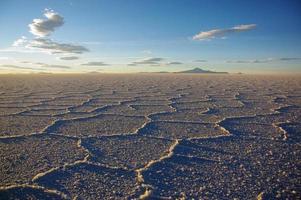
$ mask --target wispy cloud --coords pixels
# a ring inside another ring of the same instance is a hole
[[[61,57],[58,59],[65,60],[76,60],[80,58],[76,56],[67,56],[65,57]]]
[[[79,45],[65,43],[61,43],[55,42],[50,39],[36,38],[28,43],[25,47],[30,49],[38,49],[51,54],[60,54],[65,53],[70,54],[68,53],[81,54],[89,51],[86,47]]]
[[[128,64],[126,65],[128,66],[138,66],[136,64],[132,63]]]
[[[129,66],[144,65],[157,65],[161,64],[162,61],[164,61],[164,58],[156,57],[152,58],[146,58],[132,62],[133,63],[128,64]]]
[[[262,59],[246,60],[229,60],[225,62],[228,63],[241,63],[239,64],[248,63],[267,63],[277,61],[292,61],[301,60],[301,58],[293,57],[284,57],[280,58],[270,58]]]
[[[46,68],[50,68],[65,69],[70,69],[71,67],[70,66],[60,65],[47,64],[43,64],[42,66],[41,64],[41,67]]]
[[[108,66],[109,64],[102,62],[87,62],[89,63],[84,63],[80,65],[87,66]]]
[[[7,57],[0,57],[0,60],[9,60],[11,58]]]
[[[224,29],[215,29],[207,31],[204,31],[197,34],[193,36],[192,40],[208,40],[213,39],[218,37],[222,38],[227,34],[238,32],[248,31],[256,28],[256,24],[244,24],[242,25],[238,25],[230,28]]]
[[[301,60],[301,58],[295,57],[282,57],[284,58],[280,58],[279,60],[284,61],[290,61]]]
[[[19,63],[25,64],[38,65],[44,65],[45,63],[38,62],[28,61],[19,61]]]
[[[41,68],[52,68],[65,69],[69,69],[72,67],[63,65],[49,64],[40,62],[24,61],[20,61],[20,63],[33,65],[34,66],[39,66]]]
[[[177,61],[171,61],[167,62],[165,58],[157,57],[149,57],[151,58],[146,58],[138,60],[128,64],[126,65],[131,66],[145,65],[154,66],[160,66],[177,65],[181,65],[184,63]]]
[[[207,62],[207,60],[199,59],[197,60],[192,61],[194,62]]]
[[[25,67],[14,65],[9,65],[5,64],[7,65],[0,65],[1,68],[15,69],[30,70],[43,70],[45,69],[39,68]]]
[[[51,34],[57,28],[63,25],[64,23],[64,18],[57,13],[52,10],[48,9],[45,9],[44,16],[47,18],[45,19],[34,19],[32,23],[28,25],[32,34],[39,37],[44,37]]]
[[[165,64],[170,65],[179,65],[184,64],[182,62],[174,61],[172,62],[168,62]]]

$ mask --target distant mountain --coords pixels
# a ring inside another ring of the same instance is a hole
[[[189,70],[177,72],[174,73],[194,73],[209,74],[228,74],[228,72],[217,72],[208,70],[204,70],[200,68],[196,67],[198,68],[196,68]]]

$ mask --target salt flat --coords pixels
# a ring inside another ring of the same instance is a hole
[[[180,198],[193,199],[254,199],[258,198],[275,199],[296,199],[300,196],[301,158],[301,78],[297,76],[263,75],[202,75],[180,74],[114,74],[46,75],[0,75],[0,199],[19,199],[23,197],[30,199],[172,199]]]

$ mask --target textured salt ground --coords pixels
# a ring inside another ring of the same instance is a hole
[[[79,112],[75,113],[69,112],[70,113],[56,115],[55,118],[55,119],[60,120],[67,120],[78,119],[89,118],[94,117],[99,113],[95,112]]]
[[[222,98],[218,99],[212,100],[212,104],[214,105],[213,107],[219,108],[223,107],[234,108],[241,108],[245,105],[242,102],[232,98]]]
[[[71,199],[77,198],[80,199],[125,199],[130,196],[134,195],[137,189],[136,176],[135,172],[126,170],[109,168],[88,164],[77,164],[79,165],[69,166],[64,168],[48,174],[36,180],[37,183],[44,186],[48,188],[60,190],[65,194]]]
[[[156,160],[163,156],[167,152],[171,145],[172,145],[173,141],[162,139],[146,137],[142,137],[137,135],[131,135],[127,136],[117,136],[102,138],[91,138],[82,140],[82,146],[89,150],[91,156],[90,160],[94,162],[100,163],[106,166],[116,167],[123,168],[132,169],[136,169],[141,168],[151,161]]]
[[[53,110],[51,109],[58,110],[62,110],[67,109],[71,106],[53,105],[48,105],[47,103],[44,103],[40,104],[36,106],[32,106],[27,109],[34,110]]]
[[[130,105],[130,102],[127,106],[126,104],[121,105],[111,106],[106,108],[101,111],[101,113],[112,114],[117,114],[131,116],[147,116],[154,113],[167,112],[173,112],[174,110],[173,108],[167,105]]]
[[[206,102],[210,100],[206,95],[197,96],[193,96],[185,94],[184,94],[180,97],[182,98],[176,98],[172,99],[175,103],[179,103],[192,102]]]
[[[172,105],[178,110],[195,109],[202,109],[213,108],[214,106],[215,105],[211,102],[200,102],[202,101],[198,102],[197,101],[193,102],[186,102],[176,103]]]
[[[262,192],[267,199],[282,198],[296,199],[301,193],[298,191],[301,163],[297,161],[300,160],[300,149],[298,145],[293,145],[282,142],[230,137],[206,139],[180,143],[175,149],[172,157],[155,164],[148,170],[143,173],[145,182],[152,185],[154,189],[152,196],[178,198],[186,196],[188,199],[201,197],[205,199],[254,199]],[[296,159],[296,162],[292,161]]]
[[[10,107],[12,108],[6,108],[8,107],[2,108],[0,106],[0,116],[5,116],[15,114],[26,111],[28,109],[24,108],[16,108]]]
[[[0,139],[0,185],[5,186],[19,184],[29,183],[37,174],[46,172],[54,168],[62,166],[66,163],[72,163],[78,160],[83,160],[86,153],[82,148],[78,146],[78,141],[70,138],[51,135],[31,135],[33,136]]]
[[[37,106],[41,104],[39,102],[35,103],[37,102],[27,102],[29,103],[23,102],[10,102],[8,103],[2,103],[0,104],[0,108],[24,108],[22,109],[33,106]]]
[[[47,103],[48,105],[63,106],[71,107],[72,106],[78,106],[82,105],[85,101],[73,101],[63,100],[61,101],[48,101]]]
[[[87,118],[70,120],[64,121],[59,121],[52,126],[47,129],[46,132],[51,133],[55,133],[65,135],[82,137],[93,136],[104,136],[122,134],[128,134],[133,133],[139,128],[146,122],[146,118],[144,117],[131,116],[111,115],[99,115],[99,116]]]
[[[35,110],[31,109],[31,110],[23,112],[22,111],[22,115],[31,115],[36,116],[34,115],[43,116],[53,116],[63,114],[68,112],[68,110],[64,109],[47,109]]]
[[[16,115],[12,115],[10,116],[0,116],[1,125],[0,128],[0,136],[3,137],[12,136],[25,135],[29,135],[33,133],[38,133],[42,131],[46,126],[51,125],[54,119],[54,118],[46,116],[28,116]]]
[[[97,109],[103,106],[105,106],[108,104],[105,104],[101,106],[94,106],[88,105],[84,105],[68,109],[72,112],[92,112]]]
[[[213,137],[227,135],[227,133],[220,127],[216,124],[201,123],[183,122],[151,122],[144,126],[143,128],[139,130],[138,134],[155,137],[159,137],[171,139],[179,139],[200,138]]]
[[[86,103],[87,106],[102,107],[108,105],[117,105],[124,100],[118,100],[120,99],[116,100],[108,99],[103,99],[93,98],[95,99],[91,99],[88,103]]]
[[[225,118],[234,117],[240,117],[258,115],[263,115],[272,114],[273,112],[271,109],[267,108],[262,108],[258,107],[250,108],[245,107],[241,108],[230,108],[224,107],[222,108],[216,108],[214,114],[221,117]]]
[[[63,154],[50,162],[57,163],[45,173],[34,174],[35,189],[27,185],[21,193],[20,186],[12,183],[15,189],[1,188],[0,193],[5,192],[14,195],[13,191],[17,191],[24,195],[50,195],[38,186],[44,185],[46,190],[66,193],[69,197],[109,199],[143,197],[155,198],[168,197],[172,199],[179,197],[221,199],[250,199],[260,196],[268,199],[283,198],[295,199],[301,195],[297,191],[300,174],[300,91],[300,79],[291,77],[221,76],[184,76],[180,75],[166,76],[145,75],[133,76],[129,75],[81,76],[59,76],[1,77],[0,86],[3,90],[0,102],[9,104],[12,108],[18,107],[35,110],[70,108],[71,113],[55,115],[57,122],[43,125],[40,119],[27,116],[29,120],[20,119],[21,115],[14,115],[16,121],[11,120],[0,126],[4,130],[11,130],[12,139],[27,139],[34,136],[20,137],[13,132],[22,130],[21,136],[46,129],[39,137],[59,137],[50,139],[62,143],[55,145],[36,145],[43,139],[23,144],[31,150],[27,152],[18,144],[10,143],[10,149],[20,148],[30,163],[42,163],[58,149]],[[112,118],[100,119],[103,105],[110,102],[114,105],[107,108],[122,107],[126,109],[112,111]],[[47,148],[47,156],[37,156],[36,162],[31,162],[32,157],[27,155],[34,151],[33,156],[43,153]],[[11,175],[12,180],[20,175],[19,168],[13,168]],[[68,154],[81,151],[78,161]],[[17,159],[19,153],[12,151],[11,160]],[[154,105],[167,106],[169,110],[154,108]],[[62,159],[70,159],[66,162],[55,162]],[[132,119],[124,115],[132,112]],[[44,134],[52,130],[57,130],[52,134]],[[131,170],[118,169],[113,167],[128,168]],[[96,111],[90,110],[93,106],[97,107]],[[136,118],[137,113],[144,116]],[[84,137],[81,141],[75,137]],[[128,133],[128,126],[133,127]],[[161,122],[167,120],[175,123]],[[124,114],[116,115],[117,111]],[[143,122],[136,123],[141,118]],[[95,190],[100,191],[96,195]],[[112,132],[115,136],[110,136]],[[67,152],[63,151],[63,146]]]
[[[153,99],[155,100],[137,100],[130,103],[128,104],[133,105],[153,105],[151,106],[156,105],[162,105],[160,106],[169,105],[171,102],[172,104],[172,101],[166,100],[157,100]]]
[[[149,116],[153,121],[172,121],[187,122],[191,122],[210,123],[215,123],[223,119],[215,115],[207,114],[207,111],[208,113],[210,109],[206,108],[201,108],[203,109],[191,109],[179,110],[175,112],[171,112],[163,113],[153,114]]]

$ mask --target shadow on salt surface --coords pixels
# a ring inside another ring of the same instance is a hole
[[[300,145],[301,139],[301,123],[283,123],[278,126],[285,130],[288,134],[288,141],[294,143],[299,143]]]
[[[197,198],[201,197],[200,192],[199,194],[198,189],[202,186],[202,182],[201,178],[203,173],[207,173],[199,167],[205,163],[209,163],[214,162],[199,158],[193,158],[185,157],[177,155],[173,155],[173,156],[164,160],[153,165],[147,170],[143,172],[144,182],[153,186],[154,190],[151,198],[156,197],[159,199],[166,197],[173,199],[184,197],[182,192],[186,192],[185,196],[191,198]]]
[[[4,189],[0,189],[0,199],[5,200],[11,200],[24,199],[37,200],[41,199],[48,200],[60,200],[63,198],[62,197],[54,192],[50,191],[45,191],[44,189],[31,187],[21,186],[19,187],[15,187]]]
[[[219,123],[219,124],[226,129],[232,134],[236,136],[245,137],[254,137],[272,139],[283,139],[284,133],[277,127],[276,127],[271,124],[267,124],[249,123],[244,123],[240,122],[246,120],[243,118],[229,118]]]
[[[39,134],[37,135],[27,136],[21,137],[0,139],[0,186],[7,186],[13,184],[24,184],[30,182],[35,177],[48,171],[63,165],[66,163],[72,163],[85,158],[85,151],[80,147],[78,145],[78,141],[75,139],[52,135]]]
[[[114,199],[127,199],[125,198],[132,195],[137,191],[136,175],[134,171],[130,171],[119,169],[109,168],[88,164],[83,163],[71,166],[66,166],[65,168],[55,171],[37,179],[36,181],[38,184],[51,189],[59,190],[68,195],[68,198],[91,199],[110,199],[114,196]]]
[[[301,153],[298,145],[291,145],[281,141],[269,141],[261,139],[233,137],[226,137],[203,139],[197,139],[189,141],[181,141],[179,145],[175,148],[173,156],[151,166],[148,170],[142,173],[146,183],[154,187],[153,195],[160,197],[169,197],[173,199],[185,196],[188,199],[201,197],[205,199],[254,199],[263,192],[263,196],[273,199],[277,197],[282,198],[296,199],[301,194],[298,191],[298,164],[291,162],[291,158]],[[285,181],[290,176],[290,182]]]

